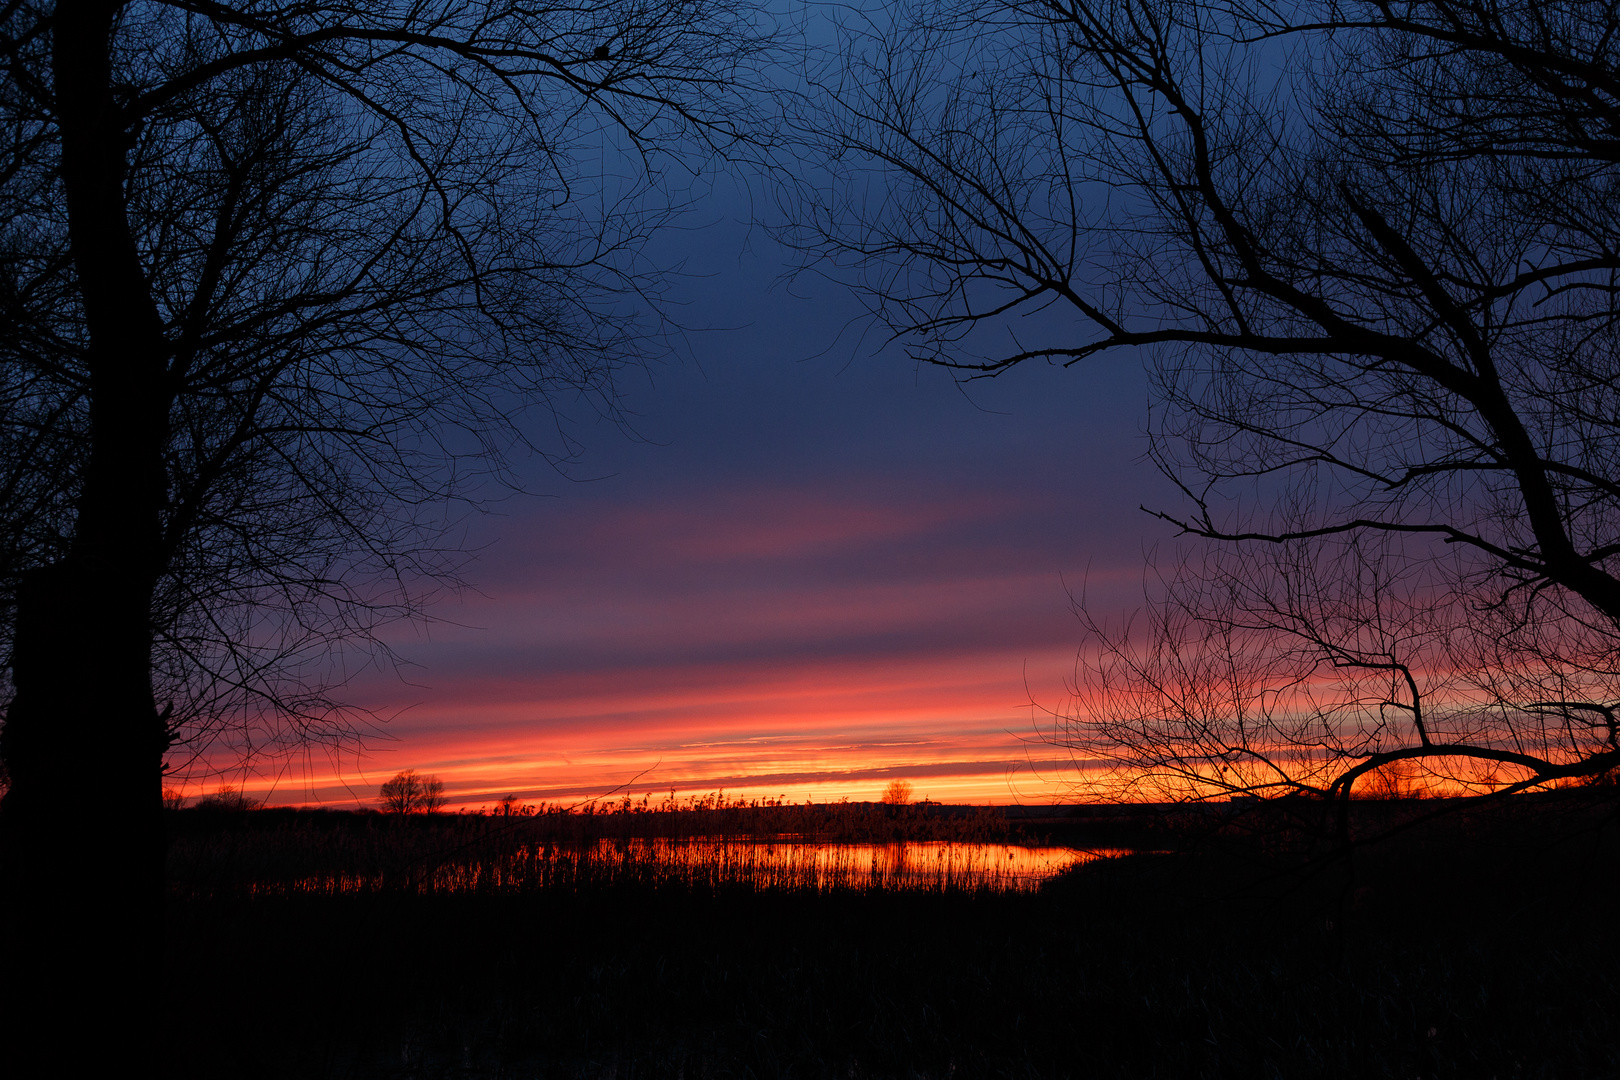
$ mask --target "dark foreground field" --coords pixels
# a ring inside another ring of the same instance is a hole
[[[1089,865],[1034,893],[762,890],[641,880],[506,892],[429,894],[402,887],[333,895],[252,895],[229,889],[173,889],[166,992],[172,1000],[172,1073],[184,1077],[1330,1077],[1620,1077],[1620,938],[1616,929],[1617,840],[1610,810],[1601,807],[1449,824],[1371,849],[1316,874],[1293,874],[1304,848],[1277,844],[1275,829],[1204,839],[1193,854],[1135,856]],[[217,868],[251,847],[228,821],[185,823],[177,850],[208,850]]]

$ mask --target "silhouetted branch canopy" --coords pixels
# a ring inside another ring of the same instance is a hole
[[[342,733],[349,725],[328,692],[348,676],[345,642],[382,648],[374,633],[387,620],[420,614],[436,586],[452,581],[463,556],[446,530],[490,491],[517,485],[512,462],[529,453],[566,463],[576,452],[569,416],[617,413],[615,374],[658,346],[661,278],[641,257],[641,242],[678,210],[679,192],[719,155],[746,156],[766,137],[756,96],[774,33],[755,6],[726,0],[598,3],[172,3],[147,0],[95,9],[113,20],[104,58],[116,108],[103,129],[125,146],[118,220],[127,222],[166,354],[149,421],[167,430],[160,570],[153,612],[159,702],[174,701],[170,725],[198,752],[223,729],[245,735],[248,744]],[[65,177],[85,155],[62,140],[64,36],[91,8],[17,2],[0,17],[0,567],[0,605],[9,614],[20,575],[61,558],[73,542],[99,372],[120,362],[86,327],[112,294],[103,266],[74,260],[77,225],[63,196]]]
[[[1149,587],[1149,612],[1128,628],[1089,615],[1079,704],[1055,736],[1086,760],[1114,760],[1140,785],[1162,781],[1181,798],[1251,790],[1339,792],[1390,760],[1466,758],[1536,784],[1608,774],[1616,760],[1589,720],[1620,701],[1615,643],[1620,610],[1619,280],[1620,5],[1545,0],[1313,3],[965,0],[901,6],[889,20],[848,21],[839,57],[823,72],[821,103],[798,116],[799,137],[826,161],[831,180],[788,193],[806,261],[855,285],[875,318],[920,358],[973,378],[1000,377],[1029,362],[1084,367],[1112,356],[1148,358],[1153,374],[1152,459],[1185,493],[1184,506],[1152,509],[1192,541]],[[1324,629],[1321,590],[1343,592],[1344,629]],[[1369,645],[1361,638],[1411,619],[1429,629]]]

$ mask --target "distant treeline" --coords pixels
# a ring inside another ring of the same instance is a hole
[[[1615,804],[1607,791],[1573,790],[1518,795],[1497,800],[1395,799],[1354,801],[1341,822],[1338,805],[1321,800],[1285,799],[1192,804],[1090,804],[978,806],[924,802],[899,805],[869,802],[792,803],[783,798],[743,799],[717,792],[683,798],[629,798],[573,804],[505,800],[492,811],[397,814],[370,809],[258,808],[246,800],[210,800],[168,812],[171,874],[201,850],[249,844],[262,855],[284,847],[329,869],[367,872],[380,866],[465,852],[481,858],[537,843],[585,843],[599,840],[714,837],[830,843],[957,841],[1064,845],[1093,848],[1161,850],[1212,846],[1306,855],[1339,847],[1345,827],[1356,842],[1372,841],[1432,822],[1446,822],[1450,828],[1496,827],[1519,818],[1531,829],[1559,831],[1574,825],[1557,819],[1603,817]]]
[[[681,798],[671,794],[655,804],[649,796],[572,804],[507,800],[488,810],[403,814],[386,813],[372,808],[338,809],[300,807],[264,808],[243,801],[225,802],[209,798],[170,814],[172,830],[183,834],[198,829],[213,829],[228,820],[237,828],[277,828],[305,822],[311,827],[446,830],[469,834],[509,834],[529,840],[590,840],[621,837],[762,836],[828,841],[931,840],[988,840],[1009,838],[1017,827],[1004,807],[947,805],[929,802],[896,805],[869,802],[793,803],[783,798],[743,799],[717,792]]]

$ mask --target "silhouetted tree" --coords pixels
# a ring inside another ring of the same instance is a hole
[[[505,460],[570,397],[611,409],[613,370],[636,353],[640,333],[626,299],[647,288],[634,248],[660,214],[642,195],[666,164],[730,145],[741,134],[748,65],[764,44],[751,6],[719,0],[573,5],[507,0],[486,4],[20,2],[0,12],[0,306],[0,582],[10,694],[0,750],[10,781],[3,808],[8,1057],[61,1065],[48,1018],[96,1015],[108,1026],[81,1047],[80,1072],[108,1075],[155,1062],[163,853],[159,794],[165,754],[177,739],[190,754],[227,726],[251,742],[342,734],[345,718],[331,709],[332,647],[420,607],[424,587],[455,569],[440,531],[484,480],[506,481]],[[587,182],[639,164],[644,180]],[[94,789],[94,804],[60,795]]]
[[[1079,759],[1076,793],[1205,799],[1240,793],[1350,796],[1358,781],[1401,762],[1434,788],[1499,792],[1601,777],[1620,764],[1620,288],[1620,5],[1543,0],[1317,3],[966,0],[908,6],[889,23],[851,31],[819,112],[804,114],[801,133],[826,159],[834,182],[795,191],[804,248],[852,273],[877,315],[924,360],[984,378],[1030,363],[1075,364],[1112,353],[1148,355],[1154,378],[1151,457],[1186,493],[1187,508],[1159,514],[1191,538],[1154,580],[1145,617],[1119,628],[1087,610],[1079,696],[1051,736]]]
[[[913,795],[913,785],[907,781],[898,779],[890,782],[886,787],[882,797],[882,802],[887,805],[894,806],[903,806],[909,804]]]
[[[396,774],[382,784],[379,793],[379,803],[386,812],[403,814],[436,812],[446,804],[446,798],[443,793],[443,783],[435,776],[421,776],[413,769],[407,769]]]
[[[220,812],[237,813],[258,808],[261,802],[248,796],[238,788],[232,785],[223,785],[211,794],[200,797],[195,804],[196,809]],[[169,800],[165,796],[165,805]]]

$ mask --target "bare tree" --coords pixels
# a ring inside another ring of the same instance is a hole
[[[100,1073],[149,1057],[163,1028],[147,984],[158,966],[163,844],[159,792],[167,752],[195,753],[225,729],[253,740],[342,736],[346,717],[332,710],[333,646],[421,608],[425,591],[456,567],[442,529],[491,482],[504,483],[511,451],[572,451],[534,438],[573,399],[611,410],[614,370],[640,352],[634,309],[650,296],[635,245],[658,223],[661,176],[744,136],[750,65],[767,43],[751,6],[716,0],[667,3],[293,4],[19,0],[0,14],[0,264],[0,356],[0,582],[10,694],[0,752],[9,781],[4,816],[9,1057],[52,1054],[40,1008],[69,1013],[79,999],[119,1002]],[[87,787],[100,795],[93,813],[58,795]],[[643,178],[598,184],[622,162]]]
[[[382,784],[379,793],[379,803],[385,811],[398,814],[431,813],[442,809],[446,802],[442,781],[435,776],[421,776],[413,769],[407,769],[396,774]]]
[[[850,274],[878,317],[923,360],[981,379],[1030,363],[1073,365],[1118,352],[1147,355],[1155,378],[1152,457],[1187,495],[1184,509],[1158,512],[1190,539],[1150,586],[1147,612],[1123,627],[1087,611],[1079,697],[1051,736],[1080,760],[1076,793],[1207,799],[1243,793],[1349,796],[1359,781],[1402,762],[1448,791],[1502,791],[1603,778],[1620,764],[1614,709],[1620,705],[1620,215],[1620,5],[1537,0],[1323,3],[966,0],[908,7],[889,24],[851,28],[819,113],[804,115],[801,133],[827,160],[834,182],[794,191],[802,246]]]
[[[897,807],[909,804],[912,798],[914,789],[912,784],[908,781],[900,779],[892,780],[886,787],[882,797],[883,804]]]
[[[262,805],[261,801],[247,796],[235,785],[222,785],[213,793],[200,797],[194,805],[196,809],[220,812],[235,813],[256,809]],[[165,796],[165,804],[169,805],[169,799]],[[174,802],[179,803],[178,797]]]

